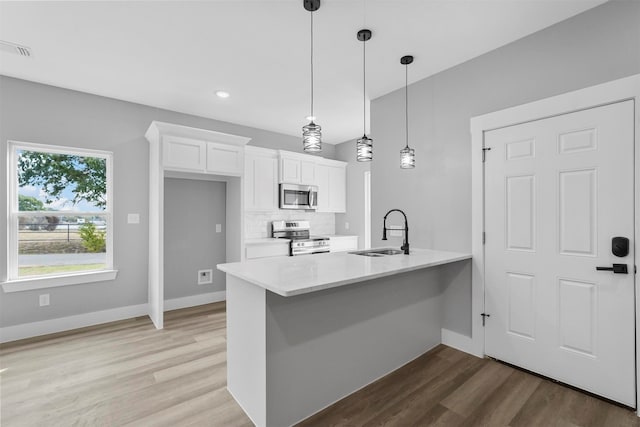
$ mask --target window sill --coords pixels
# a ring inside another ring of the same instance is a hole
[[[12,280],[2,283],[2,288],[5,293],[17,292],[24,291],[64,286],[81,284],[104,281],[113,280],[117,277],[118,270],[100,270],[102,271],[85,272],[61,276],[30,278]]]

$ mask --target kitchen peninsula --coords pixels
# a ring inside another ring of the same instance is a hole
[[[462,263],[471,258],[469,254],[430,250],[412,249],[410,255],[361,255],[346,252],[296,257],[278,257],[217,265],[218,269],[227,273],[227,383],[229,391],[257,426],[281,426],[292,425],[407,363],[441,342],[441,294],[447,283],[437,266],[458,262]]]

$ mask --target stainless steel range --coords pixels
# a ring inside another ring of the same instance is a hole
[[[329,252],[329,238],[320,236],[310,236],[310,225],[308,221],[272,221],[272,237],[277,238],[284,238],[291,239],[289,252],[290,256],[304,255],[309,254],[325,253]]]

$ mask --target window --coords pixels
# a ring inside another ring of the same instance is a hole
[[[112,153],[108,152],[17,142],[9,142],[8,192],[9,202],[8,282],[2,285],[6,292],[111,279],[115,278],[112,249],[111,168]]]

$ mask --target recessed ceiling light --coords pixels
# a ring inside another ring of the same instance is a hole
[[[222,90],[219,90],[215,92],[216,96],[217,96],[220,98],[228,98],[230,95],[230,93],[226,91]]]

